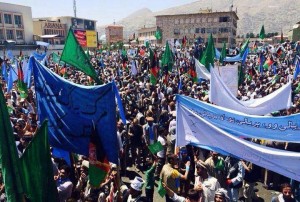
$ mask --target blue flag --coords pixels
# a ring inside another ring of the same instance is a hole
[[[249,51],[249,47],[247,47],[243,55],[242,60],[242,65],[244,65],[248,55]]]
[[[10,67],[9,78],[8,77],[7,88],[7,92],[10,92],[12,90],[13,86],[13,72],[12,67]]]
[[[297,59],[296,66],[294,72],[293,79],[296,80],[298,75],[300,72],[300,64],[299,59]]]
[[[2,77],[4,78],[5,82],[8,82],[8,76],[6,64],[3,62],[2,65]]]
[[[263,73],[263,67],[265,60],[265,58],[263,54],[261,52],[259,56],[260,56],[260,62],[259,69],[260,73]]]
[[[90,139],[93,128],[93,121],[97,127],[97,134],[103,143],[103,150],[109,161],[118,164],[118,146],[116,124],[116,107],[115,96],[112,83],[99,86],[84,86],[73,83],[59,76],[47,68],[43,66],[32,57],[29,61],[30,68],[33,70],[36,95],[38,107],[38,117],[41,124],[47,118],[49,121],[49,137],[50,145],[71,152],[88,156]]]
[[[114,81],[113,82],[113,87],[117,101],[118,106],[121,119],[124,125],[126,125],[126,119],[124,109],[123,107],[121,98],[118,90],[116,85]]]

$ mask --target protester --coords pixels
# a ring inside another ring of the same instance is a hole
[[[112,201],[120,198],[124,201],[155,201],[153,195],[155,181],[161,179],[167,190],[166,201],[226,201],[231,200],[236,202],[239,198],[238,193],[243,185],[243,196],[246,201],[252,201],[257,199],[254,188],[258,174],[251,175],[256,166],[238,159],[229,158],[212,150],[208,156],[206,150],[193,147],[194,155],[183,148],[179,150],[175,147],[177,118],[175,94],[185,95],[204,102],[209,102],[209,95],[210,81],[202,79],[195,81],[189,72],[195,68],[194,60],[204,53],[205,45],[196,43],[191,46],[180,47],[174,55],[174,61],[172,70],[167,72],[167,66],[154,81],[150,72],[153,62],[148,54],[149,48],[144,47],[134,50],[137,54],[131,57],[125,56],[117,50],[107,50],[101,53],[96,51],[91,57],[91,61],[99,78],[106,84],[114,80],[119,91],[125,111],[126,123],[122,123],[117,112],[118,143],[120,167],[111,166],[108,173],[99,187],[91,187],[89,179],[89,164],[88,157],[74,158],[78,167],[72,172],[63,160],[54,158],[55,166],[60,172],[55,177],[59,194],[60,201],[74,200],[81,201]],[[276,112],[268,115],[273,116],[293,115],[300,112],[300,78],[298,74],[294,79],[294,74],[296,67],[294,59],[298,57],[300,48],[299,42],[292,49],[290,41],[282,44],[273,45],[274,50],[279,47],[283,47],[283,55],[279,57],[268,47],[261,47],[260,51],[248,56],[245,62],[243,70],[244,76],[241,80],[238,90],[238,99],[243,100],[250,100],[264,97],[278,89],[292,79],[292,98],[293,106],[289,109]],[[36,96],[34,86],[28,89],[27,98],[22,97],[15,84],[10,92],[3,71],[8,70],[10,61],[6,59],[2,62],[0,57],[0,62],[8,66],[2,71],[2,87],[8,108],[19,155],[21,156],[36,133],[39,124]],[[70,81],[82,85],[97,85],[90,77],[70,66],[64,66],[56,63],[50,56],[48,62],[49,71],[55,71]],[[128,175],[131,164],[136,168],[136,172],[147,170],[145,180],[139,177],[135,177],[129,188],[124,186],[122,182],[117,183],[117,178],[121,179]],[[271,142],[273,146],[282,150],[299,151],[299,143],[283,143]],[[274,58],[273,66],[260,70],[259,56],[261,52],[267,57]],[[272,201],[289,200],[293,201],[290,187],[286,185],[279,196]],[[154,154],[150,153],[148,146],[160,141],[163,149]],[[154,49],[157,56],[156,64],[160,64],[165,50],[160,47],[149,47]],[[286,182],[286,178],[280,177],[273,181],[277,186],[281,183]],[[195,168],[196,168],[195,176],[190,162],[196,156]],[[1,186],[1,198],[5,198],[5,187]],[[149,170],[148,162],[154,163]],[[145,188],[145,198],[141,191]],[[136,65],[136,71],[130,67]],[[159,68],[164,69],[161,64]],[[228,189],[228,193],[223,188]],[[257,140],[256,142],[265,143]],[[198,161],[200,157],[202,161]]]

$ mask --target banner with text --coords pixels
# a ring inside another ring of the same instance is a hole
[[[300,114],[297,114],[288,116],[276,117],[260,116],[248,115],[235,111],[218,106],[210,104],[185,96],[177,95],[176,100],[179,106],[184,106],[183,111],[191,110],[190,114],[193,116],[197,115],[200,117],[231,134],[239,137],[243,137],[261,139],[267,139],[276,141],[287,142],[300,142]],[[185,142],[183,140],[179,142]],[[192,124],[194,122],[189,122]],[[181,136],[178,138],[182,138]]]

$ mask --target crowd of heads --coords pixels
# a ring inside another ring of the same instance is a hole
[[[225,189],[230,187],[225,176],[221,177],[214,173],[207,161],[210,157],[215,164],[221,157],[225,161],[225,156],[199,149],[188,145],[186,151],[182,150],[176,151],[175,147],[176,133],[176,94],[182,94],[205,102],[209,102],[208,94],[210,85],[209,81],[203,79],[196,81],[188,74],[189,70],[195,68],[193,60],[198,59],[200,54],[204,54],[205,45],[196,43],[181,48],[173,47],[174,62],[172,71],[168,72],[161,71],[155,82],[152,81],[150,72],[153,62],[150,56],[150,48],[155,50],[157,67],[163,69],[160,62],[165,48],[159,46],[147,47],[130,47],[134,54],[128,51],[128,55],[124,57],[121,50],[94,51],[91,57],[91,63],[101,81],[105,84],[114,81],[118,87],[126,117],[126,125],[117,116],[117,125],[120,153],[120,167],[111,166],[111,170],[100,187],[95,188],[88,185],[88,171],[89,165],[87,157],[79,156],[77,166],[73,172],[64,160],[53,157],[53,161],[56,172],[56,180],[60,180],[59,186],[65,183],[64,179],[70,179],[72,185],[68,201],[76,200],[89,201],[110,200],[115,197],[122,183],[116,173],[120,172],[121,176],[125,176],[129,166],[134,166],[139,170],[148,170],[156,161],[156,167],[153,178],[158,180],[165,165],[170,164],[172,168],[179,170],[180,176],[184,176],[185,172],[189,170],[187,178],[180,181],[186,187],[180,187],[180,191],[172,190],[176,194],[184,196],[186,200],[195,201],[202,197],[204,189],[190,188],[195,182],[194,176],[202,176],[205,180],[210,176],[215,177],[221,185],[214,192],[213,201],[224,201],[233,197]],[[271,116],[281,116],[299,113],[300,107],[300,75],[295,80],[293,77],[300,48],[300,43],[291,43],[287,41],[283,44],[269,45],[261,48],[258,52],[249,54],[242,68],[244,75],[238,89],[238,98],[245,101],[250,99],[261,98],[275,91],[288,82],[292,81],[292,98],[293,106],[289,109],[285,109],[271,114]],[[18,151],[21,156],[37,130],[39,125],[34,86],[29,89],[27,98],[22,98],[15,83],[12,91],[8,92],[6,83],[2,77],[2,86],[9,112]],[[49,55],[47,67],[61,76],[77,84],[84,85],[95,85],[94,81],[88,76],[72,67],[55,64]],[[145,181],[141,178],[135,178],[129,186],[129,197],[135,198],[142,194],[142,186]],[[274,62],[272,67],[259,72],[259,60],[261,53],[266,58],[271,58]],[[163,153],[154,155],[149,152],[147,147],[155,141],[160,141],[164,148]],[[239,54],[240,48],[238,47],[231,51],[227,50],[227,54]],[[279,47],[283,51],[279,55],[277,51]],[[191,162],[191,166],[186,166],[186,162]],[[9,59],[1,62],[9,63]],[[178,88],[181,80],[182,86]],[[220,65],[217,60],[215,65]],[[242,162],[238,160],[235,164]],[[225,175],[225,165],[223,170]],[[287,189],[287,185],[282,192]]]

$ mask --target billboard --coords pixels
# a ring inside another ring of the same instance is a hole
[[[82,47],[95,48],[97,47],[97,33],[96,31],[82,30],[74,30],[74,34],[77,40]]]
[[[84,20],[84,28],[87,30],[95,30],[95,22],[90,20]]]
[[[79,18],[71,18],[72,28],[75,29],[84,29],[84,20]]]
[[[95,48],[97,47],[97,32],[95,31],[91,31],[87,30],[86,33],[86,41],[87,47],[92,48],[92,47]]]
[[[95,21],[82,19],[78,18],[71,18],[71,24],[73,29],[91,30],[95,30]]]
[[[74,34],[77,40],[82,47],[86,47],[87,45],[86,31],[82,30],[74,30]]]

